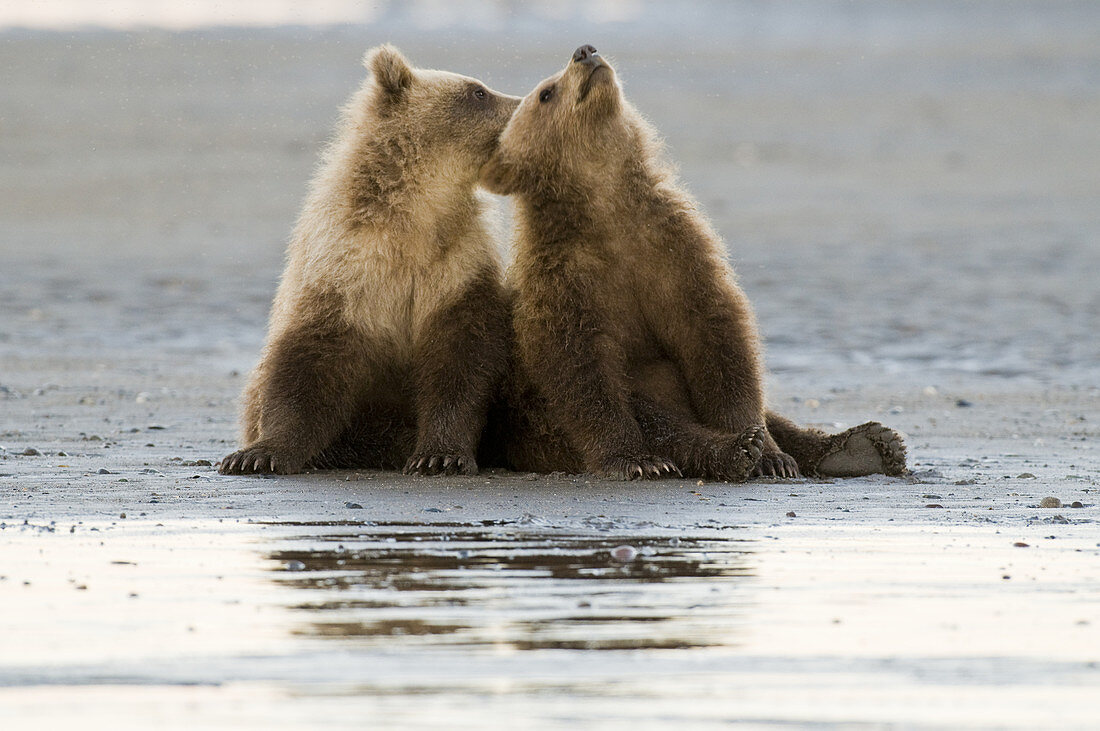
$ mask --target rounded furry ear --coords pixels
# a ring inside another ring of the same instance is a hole
[[[509,195],[515,192],[517,187],[517,176],[512,167],[506,162],[502,153],[498,150],[482,168],[479,173],[479,183],[487,190],[498,195]]]
[[[393,46],[389,44],[384,44],[368,51],[364,58],[364,65],[369,69],[383,92],[391,98],[397,98],[413,83],[413,69],[403,55]]]

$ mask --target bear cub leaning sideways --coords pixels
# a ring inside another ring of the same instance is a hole
[[[380,46],[364,57],[371,76],[349,101],[313,182],[289,244],[286,267],[276,294],[261,360],[251,375],[243,397],[242,449],[224,458],[218,467],[223,474],[292,473],[308,468],[365,467],[404,468],[412,473],[477,473],[475,456],[487,409],[507,369],[510,320],[495,243],[476,191],[480,171],[520,99],[494,92],[475,79],[448,72],[414,68],[394,47]]]
[[[481,178],[490,191],[515,197],[517,226],[514,261],[508,276],[514,291],[515,364],[510,380],[508,406],[493,422],[484,447],[515,470],[591,472],[626,479],[676,474],[737,481],[756,475],[796,476],[801,473],[842,476],[883,472],[897,475],[905,470],[905,450],[899,434],[873,421],[835,435],[800,427],[765,409],[761,349],[752,309],[724,256],[724,246],[663,159],[655,131],[623,97],[614,69],[591,46],[581,46],[562,71],[539,84],[517,108]]]

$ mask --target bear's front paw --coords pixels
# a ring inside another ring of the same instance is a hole
[[[456,474],[471,475],[478,475],[478,467],[473,455],[467,454],[433,453],[418,453],[409,458],[403,470],[403,474],[414,474],[427,476],[441,474],[452,475]]]
[[[225,457],[218,465],[218,470],[221,474],[230,475],[257,474],[289,474],[301,472],[304,466],[304,462],[301,458],[270,446],[260,443],[233,453]]]
[[[648,455],[642,456],[623,456],[615,455],[602,460],[599,472],[601,476],[613,479],[631,480],[642,479],[656,479],[682,476],[681,471],[672,461],[660,457]]]
[[[794,478],[800,477],[797,463],[794,458],[778,449],[763,451],[752,472],[752,477],[771,477]]]

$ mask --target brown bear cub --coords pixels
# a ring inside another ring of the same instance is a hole
[[[364,57],[371,76],[352,97],[312,184],[289,246],[287,264],[274,301],[265,348],[243,396],[243,448],[221,461],[221,473],[294,473],[310,467],[402,467],[415,473],[477,473],[475,454],[488,407],[507,369],[510,322],[498,258],[483,207],[475,195],[478,176],[520,99],[493,92],[477,80],[449,72],[413,68],[393,47],[381,46]]]
[[[504,425],[489,435],[512,468],[539,471],[590,471],[621,478],[657,477],[671,473],[734,481],[757,475],[902,473],[905,450],[897,433],[872,422],[836,436],[801,428],[765,410],[761,348],[751,307],[724,258],[723,244],[661,159],[655,132],[623,97],[614,70],[590,45],[580,47],[564,70],[543,82],[520,103],[481,179],[491,191],[516,196],[517,233],[510,285],[514,286],[515,371]]]

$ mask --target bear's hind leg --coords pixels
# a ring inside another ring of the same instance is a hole
[[[801,427],[770,410],[767,414],[767,428],[781,448],[795,458],[802,473],[831,477],[849,477],[882,474],[893,476],[903,475],[906,471],[906,449],[901,436],[895,431],[877,422],[868,422],[834,435],[827,434],[817,429]]]

